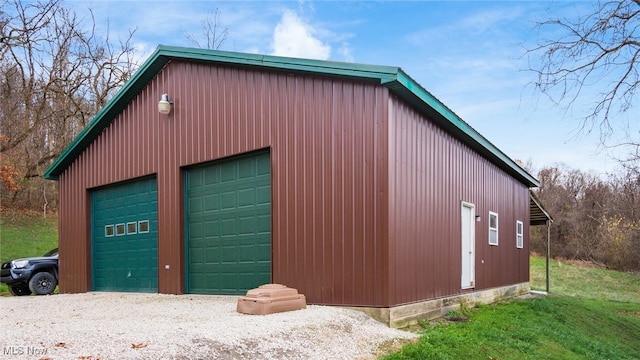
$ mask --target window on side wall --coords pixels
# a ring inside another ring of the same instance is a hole
[[[498,214],[493,212],[489,212],[489,245],[493,245],[497,246],[498,244]]]
[[[523,248],[523,244],[524,240],[523,235],[523,222],[521,221],[516,221],[516,247],[519,248]]]

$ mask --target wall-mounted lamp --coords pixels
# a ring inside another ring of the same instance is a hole
[[[171,110],[171,107],[172,103],[168,98],[168,94],[162,94],[160,101],[158,103],[158,109],[159,113],[164,114],[169,114]]]
[[[481,217],[480,215],[476,215],[475,218],[476,222],[480,222],[481,221]]]

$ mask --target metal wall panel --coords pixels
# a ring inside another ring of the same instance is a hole
[[[159,292],[180,294],[184,291],[184,262],[183,167],[259,149],[270,148],[272,159],[272,211],[273,281],[297,288],[312,303],[377,306],[388,306],[387,226],[387,138],[388,90],[380,85],[284,73],[264,72],[199,63],[173,62],[167,65],[123,110],[94,142],[60,176],[60,205],[61,291],[66,292],[82,292],[90,290],[90,208],[88,200],[89,189],[133,178],[155,174],[158,182],[158,244]],[[157,103],[163,93],[168,93],[174,107],[168,116],[157,113]]]
[[[400,304],[460,294],[461,260],[461,201],[473,203],[482,220],[476,223],[475,290],[529,281],[528,223],[528,188],[511,177],[394,97],[390,101],[389,134],[389,196],[390,300],[390,304]],[[499,246],[488,246],[488,211],[499,213]],[[524,221],[525,249],[516,249],[515,238],[515,220]]]

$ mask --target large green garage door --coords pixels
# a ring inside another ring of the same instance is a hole
[[[270,157],[268,152],[260,152],[227,159],[188,170],[185,177],[186,189],[185,201],[187,246],[186,273],[186,292],[206,294],[243,294],[249,289],[271,282],[271,226]]]
[[[107,187],[92,192],[92,290],[101,291],[157,292],[158,283],[157,250],[157,186],[155,177]]]

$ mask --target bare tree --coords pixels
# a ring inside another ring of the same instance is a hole
[[[537,46],[527,51],[530,61],[530,70],[537,75],[533,85],[553,101],[570,109],[579,104],[593,104],[586,112],[580,123],[580,130],[584,132],[599,131],[601,145],[623,147],[629,150],[629,158],[621,159],[622,173],[610,175],[606,181],[592,175],[557,167],[547,168],[540,171],[541,186],[538,191],[541,200],[550,206],[555,220],[552,237],[555,243],[552,252],[557,256],[593,261],[619,270],[640,269],[640,217],[638,213],[640,194],[640,136],[637,130],[637,116],[630,117],[635,124],[625,122],[625,113],[637,113],[640,79],[640,0],[612,0],[592,3],[577,3],[576,8],[581,10],[591,6],[590,11],[575,18],[553,18],[537,23],[538,29],[553,35],[551,39],[541,40]],[[534,233],[532,237],[532,249],[542,249],[543,238]],[[611,141],[611,134],[626,133],[626,139]]]
[[[531,60],[530,70],[537,74],[533,85],[555,102],[570,107],[583,97],[593,95],[587,93],[587,88],[593,85],[599,88],[599,94],[593,99],[580,103],[594,103],[593,107],[588,109],[581,125],[581,130],[589,132],[598,127],[603,142],[609,137],[614,129],[625,128],[626,124],[621,124],[617,115],[628,111],[639,104],[634,101],[640,82],[640,0],[614,0],[594,3],[592,11],[576,19],[554,18],[537,23],[539,30],[551,30],[555,38],[543,40],[535,47],[526,51]],[[638,141],[631,141],[628,145],[638,147]]]
[[[132,74],[136,66],[133,60],[134,50],[131,44],[133,32],[129,32],[128,38],[114,45],[108,36],[98,36],[95,31],[95,23],[92,12],[87,22],[81,19],[73,12],[61,6],[60,0],[29,2],[13,0],[2,4],[0,15],[0,101],[3,105],[0,109],[0,153],[2,157],[2,166],[6,171],[4,177],[13,179],[15,184],[0,186],[0,196],[11,204],[32,207],[36,204],[46,209],[54,184],[48,184],[42,180],[43,172],[113,94]]]
[[[202,43],[198,39],[198,37],[186,32],[185,37],[194,44],[194,46],[201,48],[214,49],[216,50],[220,48],[226,40],[228,35],[228,28],[221,25],[220,18],[220,12],[219,8],[216,8],[214,13],[209,13],[205,19],[201,21],[202,39]]]

